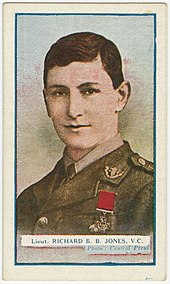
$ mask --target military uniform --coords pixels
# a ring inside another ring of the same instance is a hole
[[[87,166],[75,175],[68,177],[65,171],[64,163],[62,158],[51,172],[42,179],[22,192],[18,198],[17,203],[17,220],[18,232],[24,234],[100,234],[104,231],[94,231],[89,228],[95,227],[100,218],[103,213],[97,210],[99,191],[115,192],[116,194],[114,210],[114,214],[107,213],[107,222],[112,225],[104,232],[106,234],[141,234],[146,235],[152,233],[153,193],[153,164],[145,160],[131,150],[127,141],[121,146]]]

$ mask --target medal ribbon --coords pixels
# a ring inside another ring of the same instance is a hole
[[[97,207],[96,209],[100,211],[109,212],[109,213],[113,213],[115,199],[116,193],[114,192],[109,192],[104,190],[100,190],[102,191],[99,191],[99,195]]]

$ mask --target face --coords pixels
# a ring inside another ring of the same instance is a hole
[[[78,62],[74,62],[64,67],[60,67],[56,66],[49,70],[47,78],[47,85],[44,94],[46,98],[46,103],[48,114],[52,119],[56,132],[65,144],[73,149],[91,149],[114,137],[118,132],[118,114],[117,109],[120,109],[120,104],[119,93],[113,87],[111,79],[108,74],[104,70],[100,58],[97,58],[95,61],[87,63]]]

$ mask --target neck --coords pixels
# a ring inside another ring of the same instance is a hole
[[[95,148],[95,147],[90,148],[86,149],[80,149],[74,148],[67,146],[66,150],[67,152],[68,157],[72,159],[75,162],[79,161],[81,159],[87,154]]]
[[[112,137],[111,136],[107,137],[107,139],[100,144],[94,146],[90,148],[84,149],[75,148],[67,146],[66,149],[67,154],[69,158],[70,158],[75,162],[79,161],[80,160],[86,155],[94,149],[98,147],[98,146],[107,142],[112,139],[118,135],[118,130],[117,133],[116,131]]]

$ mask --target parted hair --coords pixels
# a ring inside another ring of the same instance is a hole
[[[73,62],[91,62],[96,59],[97,56],[100,55],[103,67],[110,77],[112,81],[114,88],[117,88],[124,80],[122,69],[122,63],[121,56],[118,49],[114,43],[101,35],[90,32],[82,32],[70,34],[59,39],[53,44],[47,53],[45,58],[44,65],[44,87],[46,87],[48,71],[55,66],[59,66],[61,67],[66,66]]]

